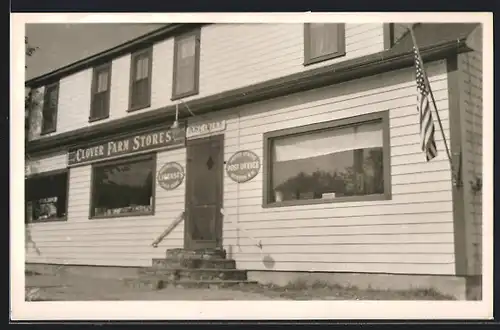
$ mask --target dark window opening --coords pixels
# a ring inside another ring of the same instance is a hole
[[[154,159],[152,157],[145,159],[133,160],[106,165],[95,165],[93,171],[92,194],[92,201],[91,216],[98,217],[108,217],[124,215],[136,215],[152,214],[153,210],[154,190]]]
[[[25,184],[26,214],[26,222],[38,222],[64,220],[67,214],[68,172],[64,172],[62,173],[26,179]]]

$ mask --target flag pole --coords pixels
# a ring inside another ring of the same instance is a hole
[[[430,86],[430,82],[429,81],[424,67],[423,69],[423,74],[425,78],[426,79],[424,79],[431,97],[434,106],[435,112],[442,135],[447,154],[450,164],[450,165],[453,170],[453,166],[451,154],[448,145],[446,137],[444,133],[444,131],[439,113],[436,104],[432,90]],[[419,60],[422,66],[423,66],[423,61],[420,54],[413,31],[412,25],[410,25],[409,28],[413,43]]]

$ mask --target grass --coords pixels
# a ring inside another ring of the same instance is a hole
[[[361,289],[355,286],[343,286],[336,284],[332,284],[322,281],[310,282],[300,279],[281,286],[271,284],[263,285],[250,285],[238,288],[237,289],[246,291],[255,292],[270,296],[277,296],[290,299],[299,300],[325,299],[344,300],[456,300],[454,297],[442,294],[431,288],[426,289],[418,288],[407,290],[381,290],[369,288],[365,289]]]

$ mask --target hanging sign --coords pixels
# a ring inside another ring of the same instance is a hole
[[[252,179],[259,173],[260,167],[260,159],[254,152],[247,150],[237,152],[227,161],[226,170],[229,177],[234,181],[238,183],[246,182]]]
[[[186,137],[189,138],[194,138],[196,137],[208,135],[216,132],[220,132],[225,130],[226,128],[226,121],[224,120],[219,120],[221,121],[216,121],[207,123],[195,124],[188,125],[187,129],[186,130]]]
[[[158,172],[157,177],[158,184],[165,190],[172,190],[178,187],[182,182],[184,178],[184,171],[183,167],[178,163],[174,162],[170,162],[163,165]]]
[[[92,161],[101,160],[134,154],[140,152],[179,147],[185,146],[185,128],[176,129],[164,128],[157,129],[140,134],[131,135],[120,138],[111,139],[104,142],[70,150],[68,154],[68,164],[69,166],[92,162]]]

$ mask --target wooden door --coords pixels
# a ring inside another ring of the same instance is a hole
[[[222,216],[221,212],[223,193],[223,171],[224,167],[223,160],[223,135],[200,139],[188,140],[187,145],[186,190],[186,210],[185,233],[185,248],[190,249],[215,248],[222,247]]]

